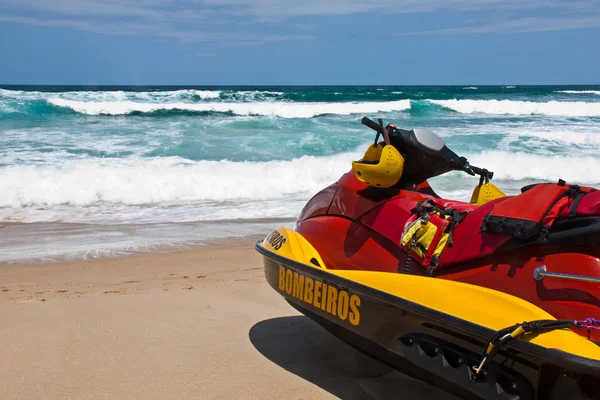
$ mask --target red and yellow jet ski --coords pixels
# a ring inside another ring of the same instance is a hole
[[[600,278],[600,191],[563,181],[526,186],[518,196],[507,196],[491,182],[493,172],[474,166],[448,148],[440,137],[424,129],[404,130],[365,118],[361,122],[376,131],[374,143],[340,180],[315,195],[301,211],[294,230],[280,227],[255,246],[264,255],[266,280],[295,307],[353,346],[397,368],[467,397],[487,399],[525,399],[560,398],[566,393],[575,398],[600,398]],[[469,203],[441,198],[431,189],[426,180],[451,171],[462,171],[480,178]]]

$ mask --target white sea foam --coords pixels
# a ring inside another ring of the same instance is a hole
[[[329,114],[347,115],[359,113],[367,113],[397,111],[405,110],[410,108],[410,100],[404,100],[389,102],[326,103],[271,102],[235,103],[231,102],[179,103],[142,103],[129,101],[103,102],[78,101],[53,98],[48,101],[54,105],[71,109],[77,112],[92,115],[122,115],[137,112],[147,113],[162,110],[173,110],[229,112],[239,115],[252,115],[275,116],[287,118],[308,118],[320,115]]]
[[[225,99],[230,99],[246,101],[259,101],[268,99],[280,98],[286,94],[282,92],[272,91],[261,91],[256,90],[252,91],[225,91],[221,93]]]
[[[61,205],[90,205],[102,202],[151,205],[165,202],[198,201],[222,201],[240,199],[262,200],[279,198],[296,194],[309,194],[334,181],[344,172],[348,170],[353,159],[358,159],[359,154],[345,153],[334,156],[318,158],[306,156],[288,161],[253,162],[207,161],[192,162],[176,157],[153,159],[137,158],[133,159],[81,160],[70,161],[58,166],[14,166],[0,168],[0,207],[44,206]]]
[[[272,217],[295,217],[304,203],[315,193],[333,182],[350,169],[351,161],[360,158],[360,153],[344,153],[327,157],[303,157],[287,161],[252,162],[206,161],[191,162],[179,158],[107,160],[75,160],[66,162],[60,166],[16,166],[0,168],[0,221],[35,221],[124,222],[188,221],[214,219]],[[531,181],[564,179],[570,182],[597,185],[600,177],[590,171],[600,171],[600,159],[595,157],[551,156],[505,151],[490,151],[466,155],[471,163],[495,171],[495,180],[512,181]],[[468,176],[463,174],[446,188],[459,191],[473,185]]]
[[[183,90],[167,91],[135,92],[123,92],[122,100],[145,101],[155,101],[159,102],[168,101],[181,101],[182,99],[195,101],[197,97],[203,100],[208,99],[215,99],[220,97],[221,91],[202,90],[190,89],[181,89]],[[80,99],[87,101],[106,101],[101,98],[109,94],[112,92],[88,92]],[[62,95],[61,98],[70,99],[70,97]],[[97,97],[93,95],[97,93]]]
[[[463,89],[470,90],[476,90],[480,89],[478,87],[470,86],[468,87],[463,87]]]
[[[600,95],[600,90],[560,90],[562,91],[557,91],[557,93],[576,94],[593,94]]]
[[[537,180],[556,181],[560,178],[572,183],[596,185],[600,182],[600,177],[592,171],[600,171],[600,159],[596,157],[536,155],[518,152],[498,151],[489,151],[481,153],[466,155],[472,164],[494,171],[494,180],[511,180],[515,181],[524,180]]]
[[[557,101],[541,102],[518,101],[508,100],[428,100],[431,102],[461,113],[480,113],[500,115],[531,115],[570,116],[574,117],[579,116],[600,116],[600,102],[561,102]]]
[[[253,162],[207,161],[192,162],[179,158],[144,159],[74,160],[58,165],[0,167],[0,222],[38,222],[101,223],[105,224],[175,222],[234,219],[277,218],[295,218],[311,195],[333,182],[350,169],[351,161],[360,158],[360,153],[344,153],[333,156],[317,158],[307,156],[287,161]]]
[[[534,137],[540,139],[541,142],[548,142],[548,141],[560,144],[585,146],[587,145],[594,146],[589,150],[595,152],[600,144],[600,130],[596,131],[575,131],[571,130],[549,131],[529,130],[527,131],[519,131],[515,132],[519,139],[526,137]],[[571,152],[574,149],[569,148]]]
[[[132,101],[163,102],[189,100],[193,101],[197,98],[202,100],[219,98],[222,92],[218,90],[207,90],[185,89],[170,91],[144,91],[140,92],[130,91],[85,91],[51,92],[26,91],[0,89],[0,97],[3,98],[25,100],[42,100],[57,99],[92,102]],[[255,95],[262,92],[237,92],[243,94]]]

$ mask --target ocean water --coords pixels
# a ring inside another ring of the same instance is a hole
[[[495,182],[510,195],[531,182],[563,180],[590,185],[600,185],[600,86],[509,86],[403,87],[94,87],[0,86],[0,227],[0,261],[98,256],[252,233],[264,233],[272,226],[293,220],[309,197],[347,171],[373,139],[373,132],[360,124],[361,117],[382,118],[403,128],[426,128],[439,134],[454,151],[467,157],[472,164],[495,171]],[[432,179],[432,187],[444,196],[467,201],[477,179],[460,172]]]

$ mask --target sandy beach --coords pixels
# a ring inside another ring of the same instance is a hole
[[[261,258],[252,247],[255,237],[170,253],[143,254],[132,257],[33,265],[0,265],[0,391],[3,399],[82,399],[277,398],[310,399],[341,398],[451,398],[443,392],[395,372],[349,347],[294,310],[264,282]]]

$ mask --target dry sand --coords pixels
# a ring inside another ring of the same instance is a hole
[[[264,280],[261,257],[253,248],[253,238],[165,254],[145,254],[127,258],[69,262],[37,265],[0,265],[0,399],[160,399],[205,398],[240,399],[264,398],[309,399],[341,398],[449,399],[453,398],[435,388],[397,373],[345,345],[288,305]]]

